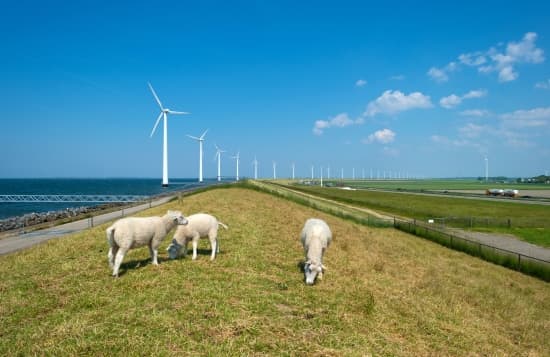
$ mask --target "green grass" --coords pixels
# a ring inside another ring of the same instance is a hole
[[[426,221],[426,220],[441,217],[460,217],[454,224],[460,227],[464,226],[464,219],[475,216],[480,225],[487,220],[491,229],[496,226],[507,226],[509,218],[512,229],[506,232],[512,234],[517,233],[519,238],[535,244],[546,246],[550,244],[549,234],[550,230],[550,206],[546,205],[525,204],[511,202],[479,200],[450,197],[440,197],[402,193],[398,193],[364,190],[351,191],[334,188],[327,188],[304,186],[290,186],[294,189],[341,202],[347,203],[361,207],[366,207],[393,215]],[[453,225],[453,220],[446,219],[446,224]]]
[[[338,185],[342,184],[347,186],[361,188],[372,188],[396,190],[398,189],[418,191],[421,190],[484,190],[493,188],[514,189],[522,190],[550,190],[550,185],[546,184],[511,183],[485,182],[474,180],[458,179],[454,180],[436,179],[427,179],[425,180],[336,180],[325,180],[325,182],[331,182]]]
[[[160,251],[161,265],[151,266],[146,247],[131,251],[123,261],[121,278],[111,278],[108,266],[105,225],[42,244],[20,252],[0,257],[0,355],[240,355],[397,356],[426,355],[519,355],[546,356],[550,354],[550,284],[440,246],[393,229],[362,226],[268,194],[240,188],[208,190],[141,213],[146,216],[162,214],[168,209],[180,209],[189,214],[201,211],[214,214],[230,227],[228,231],[220,230],[221,253],[213,263],[208,260],[208,243],[201,242],[198,260],[165,261],[168,238]],[[326,219],[336,237],[324,256],[328,268],[323,281],[311,287],[305,285],[299,266],[304,257],[298,236],[304,221],[313,216]]]

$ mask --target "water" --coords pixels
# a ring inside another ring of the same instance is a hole
[[[147,196],[189,188],[199,185],[196,179],[171,179],[169,187],[163,188],[160,179],[0,179],[0,195],[29,195],[34,194],[51,195],[55,194],[64,195],[143,195]],[[56,203],[49,203],[35,202],[33,203],[0,203],[0,219],[21,215],[33,212],[44,212],[62,210],[68,208],[97,205],[97,203],[62,202]],[[206,180],[202,185],[208,185],[218,181]]]

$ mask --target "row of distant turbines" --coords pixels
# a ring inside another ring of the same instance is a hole
[[[148,83],[150,89],[155,99],[159,106],[161,111],[155,123],[150,136],[153,136],[159,124],[161,119],[163,119],[163,169],[162,186],[168,186],[168,133],[167,122],[168,114],[173,114],[180,115],[191,114],[188,112],[175,111],[164,107],[158,96],[150,83]],[[203,145],[208,129],[207,128],[199,137],[188,135],[186,136],[199,142],[199,182],[203,182]],[[370,179],[406,179],[413,178],[406,174],[402,174],[396,171],[392,177],[390,171],[387,176],[385,170],[381,176],[380,169],[375,177],[373,171],[371,168],[370,173]],[[221,154],[226,152],[216,145],[216,151],[215,157],[217,160],[217,180],[221,182]],[[230,157],[236,160],[236,181],[240,179],[239,174],[240,152],[237,152],[237,155]],[[326,177],[321,166],[320,170],[320,178],[331,179],[330,166],[326,166]],[[254,179],[258,179],[258,161],[255,156],[253,163],[254,169]],[[273,179],[277,179],[277,162],[272,161],[273,175]],[[291,178],[295,180],[295,165],[293,162],[291,166],[292,174]],[[312,164],[311,169],[311,179],[315,179],[314,167]],[[355,169],[352,169],[352,179],[355,179]],[[344,170],[342,167],[341,172],[341,178],[344,179]],[[363,168],[362,173],[362,178],[365,179],[365,171]]]

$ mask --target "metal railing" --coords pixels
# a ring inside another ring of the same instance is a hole
[[[118,202],[138,202],[147,200],[150,196],[138,195],[56,195],[0,195],[0,203],[26,203],[41,202],[46,203],[65,202],[101,203]]]

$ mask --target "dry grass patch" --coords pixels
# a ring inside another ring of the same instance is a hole
[[[246,189],[232,188],[214,190],[186,197],[181,204],[175,202],[144,212],[140,215],[161,215],[168,209],[179,209],[188,214],[204,211],[216,216],[230,227],[228,231],[220,230],[221,253],[213,263],[209,261],[209,243],[201,240],[198,260],[182,259],[168,262],[165,249],[170,239],[165,241],[160,250],[161,265],[150,265],[147,249],[132,250],[125,258],[119,279],[112,278],[108,267],[105,225],[0,258],[0,296],[0,355],[29,354],[73,355],[80,354],[119,355],[179,354],[202,355],[387,355],[525,355],[542,356],[550,354],[550,286],[543,282],[395,230],[360,226],[269,195]],[[312,287],[305,286],[300,266],[304,256],[298,237],[304,221],[313,216],[325,219],[335,234],[335,239],[324,257],[328,270],[323,281]]]

